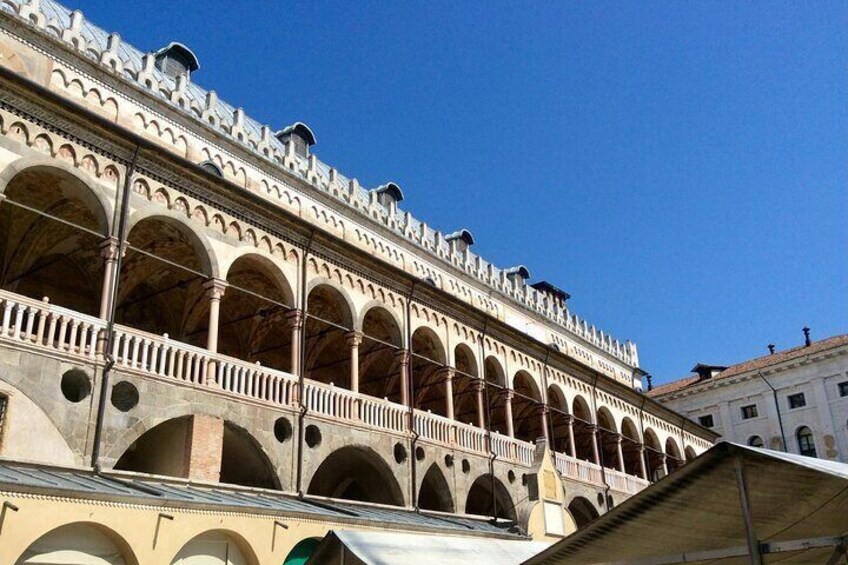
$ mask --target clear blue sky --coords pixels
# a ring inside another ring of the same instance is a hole
[[[804,324],[819,338],[848,330],[848,2],[639,2],[205,2],[72,0],[65,3],[143,50],[154,50],[175,39],[195,50],[202,65],[194,80],[274,129],[301,119],[316,131],[318,157],[369,187],[394,179],[405,191],[404,207],[444,232],[466,226],[477,238],[476,250],[499,266],[527,264],[535,280],[546,279],[572,293],[571,309],[614,336],[638,343],[642,365],[660,382],[685,375],[695,362],[727,364],[765,353],[769,341],[784,349],[801,343]]]

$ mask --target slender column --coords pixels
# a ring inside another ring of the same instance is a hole
[[[106,320],[110,313],[114,273],[118,257],[118,242],[116,238],[109,238],[100,244],[101,256],[104,261],[104,275],[101,293],[100,312],[100,318]]]
[[[644,444],[639,444],[639,467],[640,477],[645,480],[648,480],[648,475],[646,463],[645,458],[646,457]]]
[[[600,465],[601,463],[598,443],[599,439],[599,434],[597,426],[593,425],[591,427],[592,448],[593,454],[593,460],[596,465]]]
[[[291,310],[286,315],[286,319],[291,332],[291,355],[290,372],[295,375],[299,375],[300,367],[301,344],[304,322],[304,318],[302,310]]]
[[[617,446],[618,468],[619,472],[625,473],[626,471],[624,460],[623,449],[622,442],[623,444],[623,439],[621,435],[617,433],[616,440]]]
[[[220,307],[220,303],[227,285],[226,281],[216,279],[212,279],[203,284],[210,302],[207,350],[212,353],[217,353]]]
[[[549,407],[543,404],[538,406],[538,409],[543,436],[548,444],[550,445],[550,439],[548,425],[548,421]]]
[[[346,342],[350,349],[350,388],[352,392],[357,393],[359,392],[359,347],[363,339],[363,333],[356,331],[351,331],[346,334]]]
[[[514,397],[514,391],[510,390],[506,390],[502,392],[504,398],[505,404],[504,408],[505,410],[505,416],[507,424],[507,433],[509,437],[514,438],[514,429],[512,405],[512,400]]]
[[[577,458],[575,439],[574,434],[574,417],[571,415],[566,416],[566,420],[568,432],[569,445],[568,446],[568,454],[572,457]]]
[[[399,368],[399,376],[401,383],[401,403],[406,406],[411,406],[408,373],[410,358],[408,350],[402,350],[395,353]]]
[[[448,367],[443,369],[441,375],[443,378],[445,383],[446,403],[446,414],[448,419],[454,420],[455,416],[455,412],[453,392],[453,380],[455,373],[455,369]]]
[[[669,472],[668,469],[667,462],[667,458],[666,454],[661,454],[661,461],[663,473],[663,476],[667,476]]]
[[[485,381],[479,378],[475,380],[474,379],[472,387],[476,393],[478,427],[482,429],[486,429],[485,389]]]

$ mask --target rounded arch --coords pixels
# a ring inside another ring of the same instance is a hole
[[[177,231],[190,245],[200,263],[200,271],[211,278],[221,278],[221,271],[217,254],[206,235],[190,223],[185,214],[170,210],[152,203],[142,207],[129,216],[127,224],[128,240],[131,245],[135,243],[132,238],[132,233],[140,224],[153,221],[157,221]]]
[[[454,416],[456,421],[480,425],[477,408],[477,393],[475,387],[478,383],[479,370],[476,357],[470,346],[465,343],[460,343],[455,346],[453,356],[453,362],[456,369],[452,384],[453,388]]]
[[[595,421],[588,403],[582,395],[576,394],[572,402],[573,407],[572,410],[574,417],[579,419],[586,423],[591,424]]]
[[[411,356],[410,363],[414,393],[414,407],[422,410],[426,410],[443,416],[447,416],[446,387],[446,376],[445,371],[447,356],[443,341],[434,330],[426,326],[419,326],[413,333],[411,339]]]
[[[226,276],[227,286],[220,303],[218,346],[218,352],[250,362],[258,362],[265,366],[285,371],[291,371],[291,351],[292,343],[288,315],[292,311],[293,297],[291,287],[283,274],[270,259],[255,253],[239,255],[228,267]]]
[[[47,296],[51,303],[94,316],[99,315],[104,266],[100,248],[109,233],[108,206],[101,201],[92,184],[70,171],[56,166],[34,165],[14,172],[3,187],[4,198],[0,201],[0,229],[3,250],[0,254],[0,285],[3,289],[39,300]]]
[[[668,437],[665,444],[666,464],[669,472],[672,472],[683,465],[684,461],[678,445],[675,439],[671,437]]]
[[[570,412],[567,399],[561,386],[557,383],[553,383],[548,386],[547,395],[551,432],[551,446],[554,451],[568,454],[572,453],[570,442],[569,432]]]
[[[619,437],[615,420],[610,410],[606,406],[602,406],[597,409],[596,417],[597,429],[597,438],[600,449],[601,463],[606,467],[612,469],[619,469],[623,463],[619,459],[617,442]]]
[[[761,436],[757,435],[751,435],[747,440],[746,444],[753,447],[757,447],[761,448],[764,447],[764,442]]]
[[[571,515],[579,529],[585,526],[594,520],[599,517],[599,513],[591,501],[583,497],[577,496],[568,504],[568,511]]]
[[[423,478],[418,495],[418,507],[423,510],[428,510],[452,513],[455,511],[453,499],[449,486],[442,471],[435,462],[429,468]]]
[[[81,196],[86,203],[92,208],[102,210],[103,233],[111,233],[112,224],[113,208],[109,197],[102,184],[92,177],[69,163],[49,157],[40,155],[36,156],[19,158],[8,165],[0,172],[0,195],[8,196],[7,191],[9,186],[18,175],[27,171],[50,170],[72,177],[87,189]]]
[[[186,541],[170,562],[171,565],[189,565],[194,563],[201,562],[205,565],[259,565],[259,561],[254,550],[246,539],[238,533],[227,529],[214,529],[199,533]]]
[[[543,405],[542,395],[534,378],[526,371],[520,370],[513,376],[512,387],[515,393],[512,402],[513,424],[515,437],[528,442],[534,442],[539,438],[544,436],[543,420],[540,410]]]
[[[614,418],[610,410],[604,406],[600,406],[597,411],[595,420],[598,426],[605,431],[613,433],[618,433],[618,429]]]
[[[816,457],[817,453],[814,436],[811,428],[805,425],[797,427],[795,434],[799,452],[802,455],[812,457]]]
[[[295,303],[293,288],[289,280],[273,259],[255,250],[249,248],[245,248],[232,257],[222,274],[223,279],[229,280],[232,273],[247,262],[252,263],[256,269],[262,272],[275,286],[284,299],[284,303],[288,306],[292,307]]]
[[[360,392],[379,398],[386,398],[399,404],[402,400],[398,354],[402,349],[403,339],[401,328],[395,315],[382,306],[376,304],[367,308],[360,322],[362,336],[359,348],[359,364]]]
[[[112,565],[139,565],[138,560],[126,540],[112,529],[102,524],[88,521],[84,522],[75,522],[57,527],[45,533],[32,543],[16,561],[16,565],[23,565],[27,563],[44,563],[43,558],[60,551],[66,561],[86,565],[99,565],[105,563]]]
[[[624,467],[626,473],[636,476],[642,474],[641,463],[641,441],[638,429],[633,421],[630,417],[626,416],[622,419],[621,427],[622,447],[622,454],[624,458]]]
[[[445,366],[447,357],[445,347],[442,340],[434,330],[426,326],[420,326],[413,331],[411,343],[412,351],[415,355],[424,358],[441,366]]]
[[[312,277],[307,283],[306,293],[307,297],[307,312],[309,312],[309,298],[318,291],[318,295],[324,297],[332,297],[331,302],[339,307],[341,317],[337,318],[339,324],[348,329],[354,329],[354,322],[356,309],[352,298],[346,289],[342,287],[332,280],[325,277]],[[317,311],[310,312],[323,318]]]
[[[494,517],[515,522],[517,518],[516,511],[508,489],[499,479],[490,474],[484,474],[476,479],[469,490],[465,506],[465,514]]]
[[[691,446],[687,446],[684,451],[685,451],[685,456],[687,464],[688,463],[692,461],[697,457],[697,453],[696,452]]]
[[[283,562],[283,565],[305,565],[313,554],[315,550],[321,542],[321,538],[313,537],[300,540],[297,544],[295,544],[286,556]]]
[[[487,383],[493,384],[501,388],[507,388],[507,383],[504,369],[502,363],[494,356],[489,355],[484,359],[484,377]]]
[[[220,482],[260,488],[279,489],[280,483],[267,453],[259,442],[244,428],[230,421],[224,421],[204,414],[191,414],[164,419],[138,435],[118,457],[113,469],[184,478],[190,475],[189,453],[195,418],[202,418],[220,423],[222,427],[219,478]]]
[[[305,377],[325,383],[330,383],[350,389],[350,369],[351,355],[348,338],[353,326],[353,306],[345,292],[330,282],[322,282],[312,285],[307,295],[306,314],[304,328],[304,334],[306,354],[305,363]]]
[[[333,452],[321,462],[311,479],[307,493],[312,495],[398,506],[404,506],[403,493],[392,469],[379,454],[369,447],[356,445],[343,447]]]
[[[465,343],[460,343],[455,346],[453,362],[457,371],[471,377],[475,377],[479,376],[477,359],[471,347]]]
[[[585,398],[579,394],[574,397],[572,403],[573,427],[573,431],[575,443],[574,450],[576,457],[583,460],[597,462],[595,457],[596,451],[594,416]]]

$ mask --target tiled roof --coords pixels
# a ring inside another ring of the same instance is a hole
[[[518,538],[523,537],[514,531],[512,523],[491,521],[463,516],[428,514],[407,509],[323,500],[300,499],[295,496],[275,491],[243,488],[237,486],[196,484],[178,480],[167,481],[157,477],[97,475],[90,470],[63,468],[0,461],[0,490],[7,492],[23,492],[58,495],[92,499],[115,498],[140,504],[216,508],[222,511],[237,508],[247,512],[265,513],[270,512],[285,516],[301,516],[338,522],[369,523],[384,528],[389,524],[398,529],[480,536]]]
[[[705,381],[714,381],[761,369],[820,352],[848,344],[848,334],[842,334],[812,343],[810,346],[800,346],[749,360],[731,366]],[[683,390],[700,382],[699,376],[693,375],[669,383],[658,386],[649,391],[647,395],[654,398]]]

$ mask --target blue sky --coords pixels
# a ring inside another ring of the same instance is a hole
[[[682,376],[697,362],[728,364],[765,353],[770,341],[782,349],[802,343],[801,327],[810,325],[814,339],[848,331],[848,3],[708,2],[292,2],[155,1],[118,3],[95,0],[65,2],[143,50],[154,50],[175,39],[194,49],[202,65],[194,80],[274,129],[302,119],[316,132],[318,157],[370,187],[394,179],[406,193],[405,209],[445,232],[466,226],[477,237],[476,251],[500,267],[527,264],[535,280],[546,279],[572,293],[571,309],[614,336],[638,343],[642,367],[654,374],[656,383]]]

